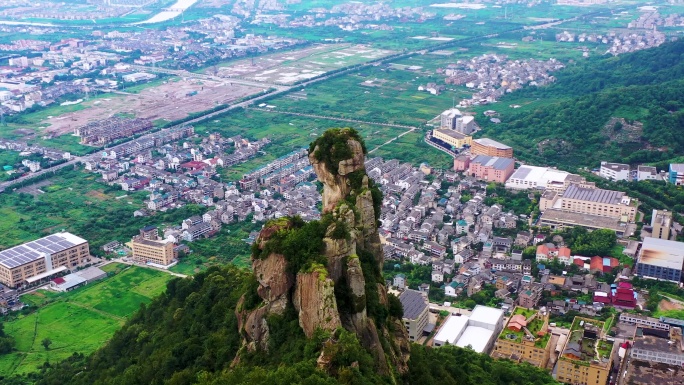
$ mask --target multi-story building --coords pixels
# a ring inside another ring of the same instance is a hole
[[[429,315],[429,308],[427,298],[419,291],[407,289],[400,294],[399,299],[402,305],[404,314],[402,320],[408,332],[410,340],[415,342],[422,336],[428,325]]]
[[[571,251],[568,247],[562,246],[558,247],[552,243],[545,243],[537,246],[536,256],[536,260],[540,262],[552,261],[558,259],[560,263],[567,265],[572,264],[571,257]]]
[[[669,183],[677,185],[684,185],[684,163],[680,164],[669,164],[668,179]]]
[[[538,303],[541,298],[543,291],[543,286],[536,284],[531,284],[521,290],[518,296],[518,302],[521,307],[527,308],[531,309],[536,307]]]
[[[635,274],[639,276],[670,281],[677,283],[680,282],[684,268],[684,243],[656,238],[646,237],[637,256],[637,261],[635,265]]]
[[[652,226],[652,238],[658,238],[668,240],[670,236],[670,230],[672,226],[672,213],[665,210],[656,210],[654,209],[652,213],[651,228]]]
[[[462,115],[458,109],[453,108],[443,112],[440,116],[440,128],[445,129],[453,130],[462,134],[469,135],[475,130],[474,123],[474,117],[470,116],[466,116]]]
[[[580,317],[575,317],[570,329],[567,339],[558,359],[557,368],[557,380],[566,384],[597,385],[605,385],[608,381],[611,369],[612,359],[613,343],[606,340],[603,332],[604,322]]]
[[[654,180],[658,179],[658,173],[656,167],[651,166],[639,165],[637,168],[637,180],[639,181],[650,180]]]
[[[16,287],[34,283],[58,273],[70,270],[90,260],[89,245],[87,240],[66,232],[61,232],[33,241],[1,251],[0,252],[0,282],[10,287]]]
[[[511,359],[519,362],[524,361],[538,367],[546,367],[550,356],[551,346],[551,335],[548,329],[548,317],[539,312],[532,310],[516,307],[513,311],[512,315],[508,322],[496,341],[494,349],[491,355],[496,358],[502,358]]]
[[[620,322],[648,328],[669,331],[671,327],[670,325],[662,322],[658,319],[637,314],[622,312],[619,317]]]
[[[562,193],[552,193],[544,194],[540,200],[540,208],[549,208],[572,213],[587,214],[600,217],[608,217],[623,222],[633,221],[636,215],[638,205],[638,201],[626,195],[622,192],[601,189],[590,186],[585,186],[576,184],[572,184]]]
[[[470,163],[468,171],[469,174],[479,179],[500,183],[504,183],[514,171],[514,161],[510,158],[504,158],[492,157],[484,155],[477,155]]]
[[[662,330],[643,328],[635,337],[630,355],[634,359],[645,361],[660,363],[676,366],[680,368],[684,366],[684,343],[680,328],[672,328],[668,331]]]
[[[442,141],[456,148],[461,148],[467,145],[470,146],[472,143],[472,136],[468,135],[449,129],[434,129],[432,135],[434,138]]]
[[[599,171],[599,175],[604,178],[616,181],[626,181],[631,179],[630,168],[628,164],[613,163],[607,162],[601,162]]]
[[[144,263],[153,263],[158,265],[167,266],[177,259],[177,254],[174,247],[174,243],[169,240],[162,240],[158,238],[157,228],[153,226],[148,226],[140,230],[139,236],[133,237],[129,245],[132,250],[134,260]]]
[[[513,158],[513,151],[512,147],[511,147],[488,138],[481,138],[479,139],[475,139],[472,141],[471,152],[472,155],[483,155],[495,157],[508,158]]]

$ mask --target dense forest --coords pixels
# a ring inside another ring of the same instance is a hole
[[[213,267],[191,279],[175,279],[168,283],[167,291],[148,306],[143,306],[103,348],[88,357],[77,354],[62,362],[45,363],[39,372],[24,376],[0,379],[0,383],[17,385],[96,384],[201,384],[381,384],[387,381],[375,372],[372,356],[362,347],[354,334],[341,330],[337,331],[335,348],[345,353],[335,355],[337,371],[331,374],[317,369],[316,360],[328,336],[319,333],[309,340],[305,337],[295,318],[286,315],[273,322],[268,352],[241,353],[239,362],[233,360],[242,346],[234,309],[242,293],[253,290],[256,280],[250,272],[233,267]],[[408,384],[533,384],[550,384],[555,383],[548,373],[528,365],[499,360],[458,347],[445,347],[437,349],[413,345],[409,365],[409,372],[402,380]]]
[[[500,117],[503,123],[495,124],[482,116],[477,116],[484,129],[483,135],[495,138],[515,147],[518,156],[524,160],[572,169],[585,166],[597,167],[601,160],[639,163],[664,161],[684,152],[684,138],[681,134],[684,124],[684,41],[675,41],[656,48],[619,56],[594,58],[578,63],[574,63],[556,74],[557,82],[545,87],[529,87],[502,99],[502,103],[517,103],[523,105],[531,101],[549,100],[538,108],[507,112]]]

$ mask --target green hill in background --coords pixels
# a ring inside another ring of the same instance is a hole
[[[557,81],[546,87],[529,87],[502,99],[500,104],[523,104],[532,100],[549,102],[532,109],[502,109],[498,103],[487,107],[502,111],[500,124],[495,124],[480,114],[477,120],[484,129],[482,135],[494,138],[515,147],[517,157],[525,161],[568,168],[597,167],[601,160],[629,163],[639,163],[667,161],[684,152],[684,47],[684,41],[675,41],[656,48],[614,57],[605,56],[568,64],[566,69],[556,73]]]

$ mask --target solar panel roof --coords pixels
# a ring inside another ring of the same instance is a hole
[[[10,268],[14,268],[34,261],[43,258],[44,254],[50,255],[87,242],[86,240],[69,233],[58,233],[5,250],[0,251],[0,264]]]

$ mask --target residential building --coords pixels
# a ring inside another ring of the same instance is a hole
[[[658,176],[657,170],[656,167],[651,166],[639,165],[637,168],[637,180],[639,181],[650,180],[657,180]]]
[[[518,297],[518,302],[521,307],[527,308],[531,309],[536,307],[538,303],[541,298],[543,291],[543,286],[536,284],[531,284],[524,288],[520,291]]]
[[[512,147],[511,147],[488,138],[482,138],[478,139],[473,139],[471,149],[471,155],[484,155],[494,157],[509,158],[513,158],[513,151]]]
[[[668,331],[655,329],[639,328],[634,339],[630,355],[633,359],[661,363],[676,366],[680,368],[684,366],[684,342],[682,338],[681,328],[672,328]]]
[[[13,288],[36,282],[54,275],[74,268],[90,260],[89,245],[87,240],[67,232],[61,232],[14,247],[0,251],[0,283]]]
[[[557,380],[566,384],[605,385],[608,381],[612,364],[613,343],[606,340],[603,330],[604,326],[603,322],[587,318],[575,317],[557,363]]]
[[[544,244],[537,245],[536,260],[540,262],[552,261],[557,259],[561,263],[567,265],[572,264],[571,257],[571,251],[568,247],[562,246],[558,247],[552,243],[548,243]]]
[[[524,361],[538,367],[545,368],[549,360],[551,348],[551,334],[548,330],[548,316],[536,311],[525,309],[517,306],[513,311],[511,317],[506,326],[496,340],[494,349],[491,355],[496,358],[504,358],[513,360],[519,362]]]
[[[600,167],[599,172],[599,176],[603,177],[603,178],[615,181],[624,181],[631,180],[630,169],[628,164],[613,163],[602,161]]]
[[[669,183],[677,185],[684,185],[684,163],[680,164],[669,164],[668,179]]]
[[[496,339],[503,327],[504,312],[500,309],[477,305],[473,310],[470,316],[458,315],[452,315],[446,320],[433,340],[433,346],[437,347],[445,345],[447,343],[461,347],[465,347],[469,346],[475,351],[479,353],[488,353],[491,349]]]
[[[414,342],[418,340],[423,334],[428,327],[429,315],[429,310],[428,301],[425,295],[419,291],[408,289],[403,291],[399,297],[403,310],[403,315],[402,320],[408,332],[410,340]]]
[[[652,216],[651,224],[652,230],[651,237],[656,238],[667,240],[670,238],[670,231],[673,223],[672,218],[672,212],[668,212],[667,210],[657,210],[653,209]]]
[[[141,234],[133,238],[129,244],[130,248],[132,249],[133,259],[139,262],[146,263],[152,263],[163,266],[168,266],[177,259],[177,255],[174,249],[174,243],[169,240],[160,240],[156,235],[153,237],[145,237],[144,233],[144,229],[141,229]]]
[[[595,256],[590,258],[589,269],[593,273],[610,273],[615,268],[619,266],[619,260],[613,257],[603,257]]]
[[[637,261],[635,265],[635,274],[639,276],[670,281],[677,283],[681,282],[682,272],[684,268],[684,243],[656,238],[648,237],[643,240],[641,249],[637,256]]]
[[[403,290],[406,286],[406,278],[404,274],[396,274],[393,280],[393,286],[399,290]]]
[[[186,241],[191,242],[198,239],[203,236],[204,236],[212,231],[211,224],[206,222],[201,222],[196,224],[188,226],[183,233],[183,237]]]
[[[464,284],[456,281],[457,280],[455,280],[444,286],[445,294],[445,296],[453,297],[457,297],[462,290],[464,286]]]
[[[469,166],[468,173],[477,178],[482,180],[495,182],[503,184],[514,172],[514,161],[510,158],[504,158],[492,157],[484,155],[477,155],[471,162]]]

